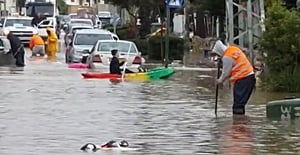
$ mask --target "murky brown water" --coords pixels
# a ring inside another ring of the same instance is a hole
[[[247,117],[233,118],[231,112],[231,96],[226,85],[220,92],[219,109],[218,118],[214,113],[215,88],[213,82],[214,72],[179,71],[169,80],[115,84],[107,80],[85,80],[80,77],[81,70],[68,69],[63,63],[28,62],[25,71],[12,74],[2,68],[0,75],[0,83],[1,87],[0,96],[0,155],[75,155],[86,154],[78,150],[82,145],[89,142],[100,144],[112,139],[120,140],[126,139],[132,147],[140,148],[138,151],[100,151],[96,153],[109,155],[124,154],[156,155],[160,154],[173,155],[205,154],[242,155],[250,155],[254,154],[261,155],[291,155],[300,154],[300,135],[298,123],[280,122],[273,122],[265,118],[265,103],[274,98],[273,94],[256,91],[247,109]],[[280,95],[274,94],[278,98],[282,98],[285,94]]]

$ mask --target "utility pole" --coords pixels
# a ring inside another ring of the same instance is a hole
[[[226,0],[226,21],[227,37],[229,44],[236,44],[242,48],[247,49],[250,54],[250,59],[252,64],[254,64],[255,54],[254,56],[254,51],[253,47],[258,41],[258,39],[261,35],[264,30],[265,32],[264,19],[265,19],[264,0],[246,0],[248,1],[240,0]],[[236,12],[233,10],[239,10]]]
[[[6,18],[7,14],[7,5],[6,0],[4,0],[4,15]]]
[[[168,55],[169,53],[169,41],[170,25],[170,8],[167,8],[166,10],[167,14],[166,15],[167,19],[165,20],[167,20],[166,24],[167,22],[166,29],[166,33],[165,40],[166,38],[165,45],[165,66],[167,69],[169,61]]]
[[[99,8],[99,2],[98,4],[99,0],[95,0],[96,2],[96,13],[98,16]]]

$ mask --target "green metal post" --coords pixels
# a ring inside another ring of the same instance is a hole
[[[166,29],[165,44],[165,66],[167,69],[169,61],[168,55],[169,53],[169,37],[170,29],[169,31],[170,27],[170,10],[171,9],[167,8],[167,22]]]

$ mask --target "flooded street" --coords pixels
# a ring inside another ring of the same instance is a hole
[[[108,80],[83,80],[80,74],[83,70],[70,69],[64,64],[63,53],[59,53],[59,63],[37,62],[28,61],[25,70],[12,73],[2,68],[0,74],[0,83],[1,87],[0,96],[0,155],[78,155],[87,154],[79,150],[81,146],[87,143],[101,144],[113,139],[118,140],[126,139],[131,147],[139,149],[132,151],[99,151],[94,154],[113,155],[117,154],[128,155],[190,155],[197,154],[202,155],[206,154],[241,155],[291,155],[300,154],[300,129],[298,123],[268,121],[265,114],[265,105],[268,100],[275,99],[272,95],[256,91],[247,109],[247,117],[233,118],[231,112],[231,96],[227,89],[220,91],[219,110],[217,119],[214,113],[215,92],[214,79],[215,73],[210,72],[184,71],[178,71],[168,80],[142,82],[131,82],[115,83]],[[277,98],[283,98],[277,94]]]

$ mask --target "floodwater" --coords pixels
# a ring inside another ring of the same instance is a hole
[[[256,90],[247,109],[247,117],[233,117],[231,113],[231,97],[229,89],[226,85],[220,90],[218,110],[218,117],[214,115],[215,92],[214,79],[215,73],[211,72],[185,71],[179,71],[168,80],[144,82],[129,82],[117,83],[106,80],[83,80],[79,74],[85,70],[68,69],[65,65],[61,53],[59,63],[35,62],[28,62],[25,70],[12,72],[2,68],[0,74],[0,155],[82,155],[87,153],[81,151],[80,147],[87,143],[101,144],[112,139],[119,140],[126,139],[130,144],[130,146],[139,150],[123,151],[99,151],[94,154],[113,155],[202,155],[218,154],[227,155],[291,155],[300,154],[300,136],[299,125],[295,122],[277,122],[266,119],[265,110],[265,105],[267,101],[274,99],[274,94],[268,94]],[[276,94],[277,98],[285,97]]]

